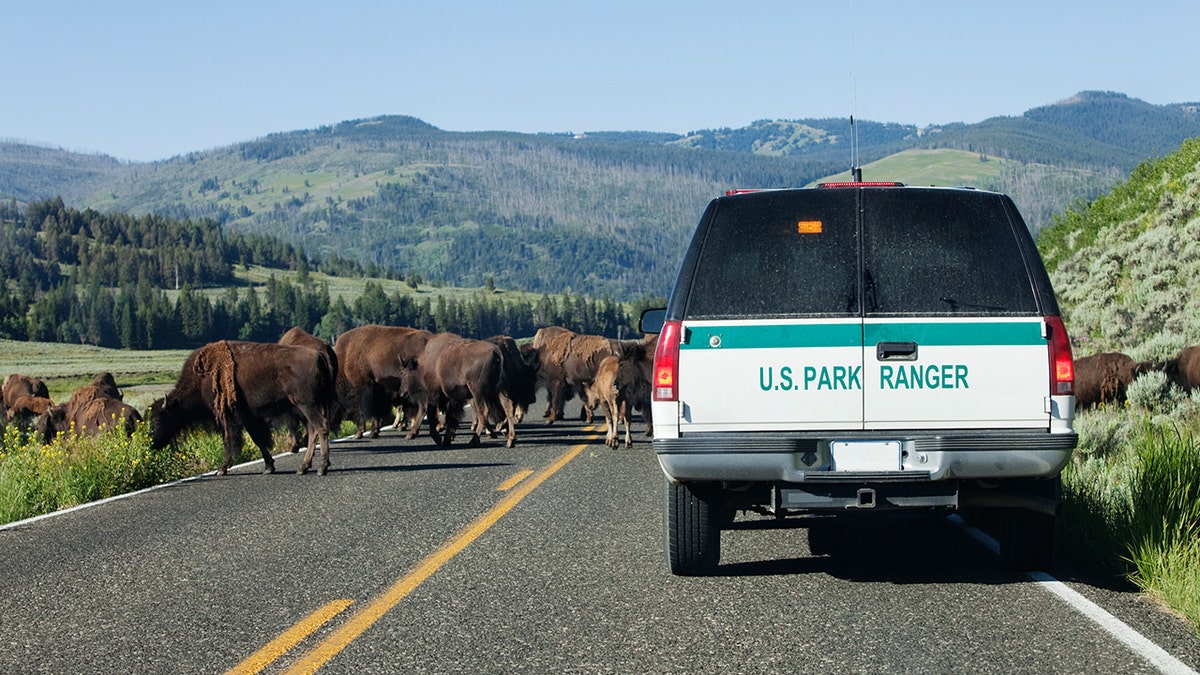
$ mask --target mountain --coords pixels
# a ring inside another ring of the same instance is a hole
[[[730,188],[805,185],[849,168],[852,152],[849,119],[761,120],[741,129],[700,130],[684,134],[607,131],[572,135],[444,131],[409,116],[385,116],[290,132],[151,163],[123,163],[101,157],[0,142],[0,199],[30,200],[61,195],[68,204],[106,212],[153,213],[182,219],[210,218],[232,229],[275,236],[325,258],[331,254],[454,285],[479,287],[490,276],[499,287],[622,298],[667,294],[688,236],[707,201]],[[1119,94],[1088,92],[1016,117],[928,128],[855,120],[853,130],[860,162],[909,157],[869,176],[939,184],[972,184],[1011,193],[1035,231],[1077,200],[1091,200],[1122,178],[1141,160],[1168,152],[1200,131],[1196,105],[1154,106]],[[923,157],[956,156],[955,162],[922,166],[910,180],[900,167],[912,166],[913,150]]]

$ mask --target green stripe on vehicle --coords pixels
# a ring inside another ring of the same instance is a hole
[[[872,345],[881,342],[913,342],[927,346],[1015,346],[1044,345],[1047,341],[1042,335],[1042,320],[1011,322],[928,322],[867,323],[864,327],[865,344]]]
[[[860,347],[862,343],[862,324],[856,323],[822,324],[818,323],[742,325],[715,324],[687,326],[688,336],[681,349],[707,349],[716,347],[734,349],[756,349],[802,347]]]

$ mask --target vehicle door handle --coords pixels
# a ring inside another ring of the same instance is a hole
[[[879,342],[876,346],[876,356],[878,361],[913,361],[917,360],[917,352],[918,350],[916,342]]]

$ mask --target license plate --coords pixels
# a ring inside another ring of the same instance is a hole
[[[831,443],[831,449],[834,471],[901,471],[901,441],[836,441]]]

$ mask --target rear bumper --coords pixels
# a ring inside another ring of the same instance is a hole
[[[654,440],[653,445],[664,473],[673,481],[773,482],[850,485],[893,482],[916,483],[965,479],[1049,478],[1059,474],[1077,444],[1078,434],[1028,430],[971,430],[823,433],[708,433]],[[901,453],[900,471],[850,472],[832,470],[831,444],[835,441],[879,441],[900,441]]]

